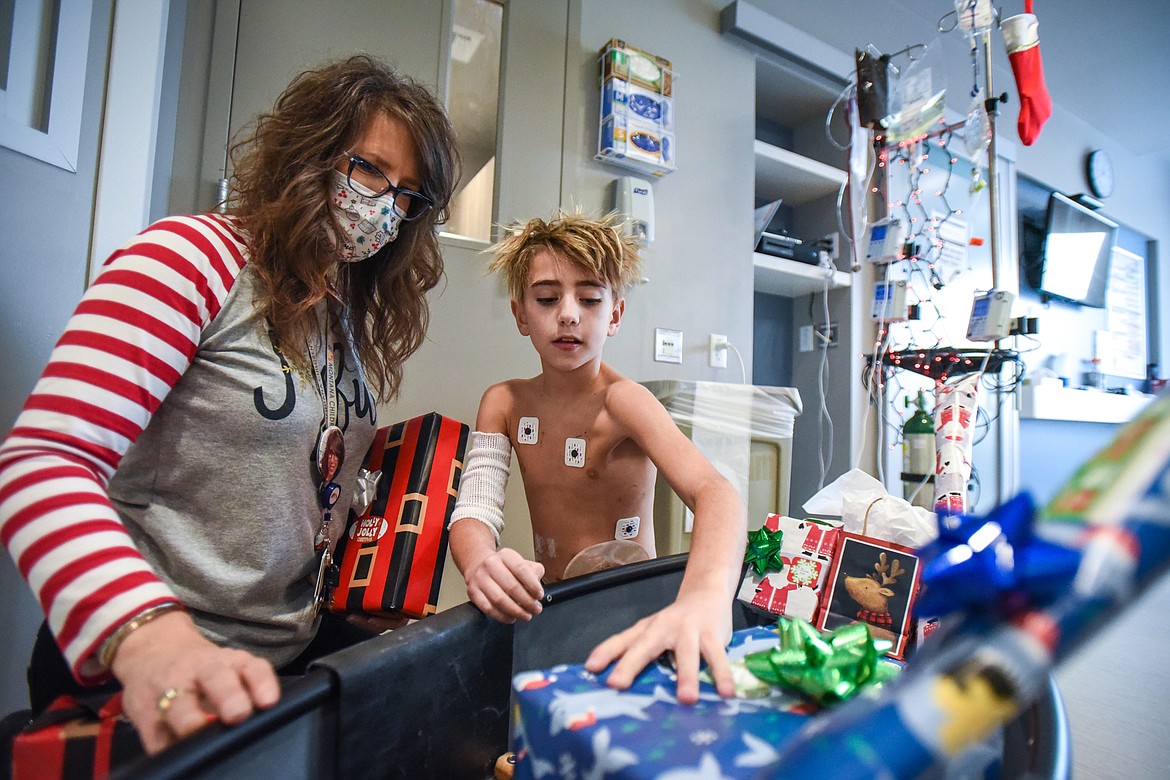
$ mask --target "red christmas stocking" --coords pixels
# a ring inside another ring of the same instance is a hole
[[[1032,0],[1025,0],[1025,13],[1013,16],[1002,21],[1002,29],[1021,104],[1018,117],[1018,133],[1024,145],[1029,146],[1036,140],[1043,125],[1052,114],[1052,104],[1044,80],[1038,33],[1038,20],[1032,12]]]

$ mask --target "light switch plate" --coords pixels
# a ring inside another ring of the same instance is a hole
[[[661,328],[655,328],[655,361],[682,364],[682,343],[683,331]]]

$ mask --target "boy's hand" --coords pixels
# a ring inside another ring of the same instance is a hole
[[[585,664],[587,671],[597,674],[617,660],[606,681],[608,687],[625,690],[645,667],[665,651],[673,651],[677,673],[677,698],[680,703],[692,704],[698,701],[700,656],[706,660],[720,695],[727,698],[735,696],[735,687],[725,649],[731,637],[731,606],[720,589],[679,595],[673,604],[641,620],[628,629],[607,639],[593,650]]]
[[[541,600],[544,594],[541,579],[545,571],[542,564],[527,560],[511,548],[501,548],[486,557],[466,575],[467,592],[472,602],[487,615],[503,623],[512,624],[518,619],[527,621],[542,611]]]

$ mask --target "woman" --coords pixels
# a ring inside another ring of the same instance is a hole
[[[234,150],[234,191],[228,214],[163,219],[113,254],[82,300],[0,453],[0,535],[48,616],[30,666],[30,693],[36,710],[78,681],[89,686],[114,678],[124,689],[124,707],[150,753],[212,722],[236,723],[279,699],[278,673],[300,670],[307,659],[337,645],[319,629],[330,583],[331,557],[347,512],[358,469],[375,433],[377,404],[397,395],[404,361],[421,345],[427,323],[426,295],[443,274],[435,226],[445,218],[460,164],[454,134],[442,108],[427,90],[369,57],[358,56],[300,74]]]

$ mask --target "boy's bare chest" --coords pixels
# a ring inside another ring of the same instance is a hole
[[[579,398],[570,400],[520,392],[516,396],[511,410],[510,435],[527,490],[551,490],[597,489],[631,471],[642,471],[646,455],[607,411],[604,394],[585,399]]]
[[[581,419],[570,416],[549,414],[545,415],[523,415],[518,418],[512,440],[522,471],[532,474],[559,475],[560,479],[595,478],[601,475],[619,452],[623,439],[613,427],[596,418]]]

